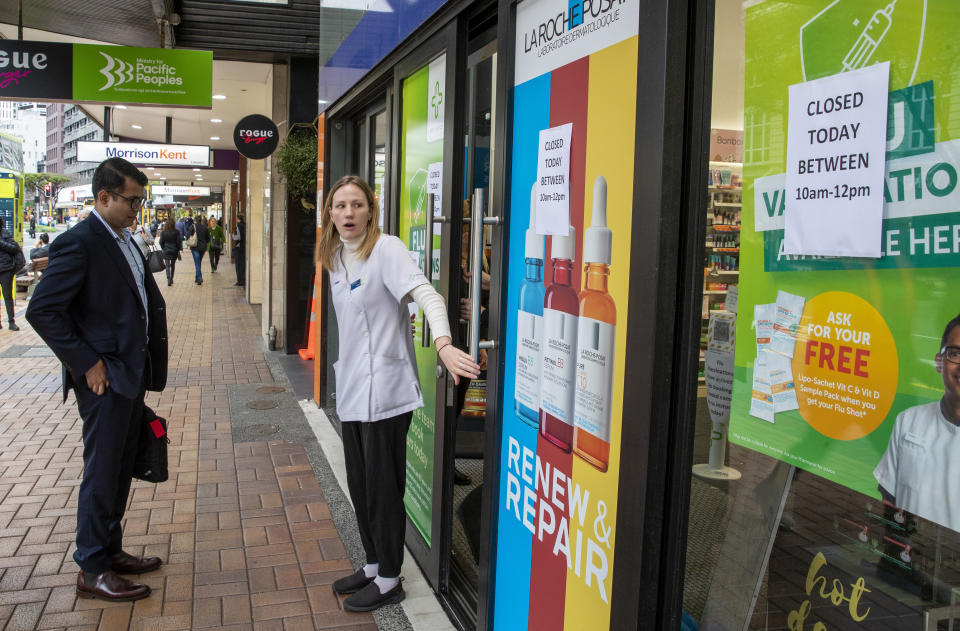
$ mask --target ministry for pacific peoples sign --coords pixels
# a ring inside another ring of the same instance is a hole
[[[210,108],[212,91],[212,52],[204,51],[7,40],[0,40],[0,98],[14,98],[24,100],[55,100],[197,107]]]

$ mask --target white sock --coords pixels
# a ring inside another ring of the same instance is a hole
[[[372,578],[377,576],[379,566],[378,562],[374,564],[366,564],[363,568],[364,575],[368,578]]]
[[[399,577],[393,578],[385,578],[378,575],[373,582],[378,586],[381,594],[385,594],[395,587],[399,582]]]

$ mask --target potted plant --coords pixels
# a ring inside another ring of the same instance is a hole
[[[317,160],[317,130],[312,124],[297,123],[292,126],[285,139],[276,150],[276,167],[286,184],[288,197],[300,201],[301,206],[308,211],[314,209],[313,200],[316,194]]]

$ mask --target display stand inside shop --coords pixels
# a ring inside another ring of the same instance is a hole
[[[711,311],[725,311],[727,296],[730,288],[736,286],[739,278],[739,264],[742,192],[742,167],[741,163],[710,162],[708,174],[708,200],[705,243],[704,281],[701,336],[698,379],[699,383],[698,393],[701,398],[706,398],[705,360],[708,343],[708,329]],[[709,458],[707,463],[696,464],[692,472],[699,477],[716,480],[738,480],[741,476],[740,472],[725,465],[728,427],[728,422],[711,421]]]

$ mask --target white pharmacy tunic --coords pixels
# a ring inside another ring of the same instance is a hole
[[[899,508],[956,531],[960,531],[960,457],[960,428],[947,420],[941,412],[939,401],[908,408],[898,415],[887,449],[873,473],[880,485],[893,495]]]
[[[396,416],[423,406],[411,334],[407,295],[415,288],[428,282],[400,238],[382,234],[368,259],[354,262],[352,277],[348,277],[339,256],[335,257],[334,269],[330,274],[330,286],[339,329],[339,359],[334,364],[336,383],[336,409],[341,421],[376,421]]]

